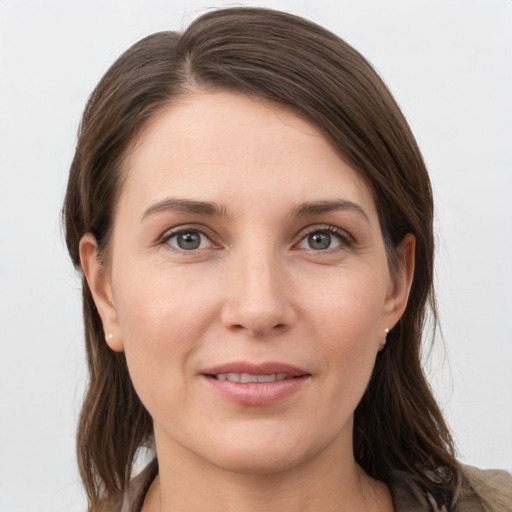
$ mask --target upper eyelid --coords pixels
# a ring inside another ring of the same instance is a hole
[[[194,231],[206,236],[209,240],[213,241],[212,238],[214,238],[211,228],[210,230],[207,226],[195,224],[186,225],[181,225],[171,228],[166,229],[162,234],[158,237],[157,242],[165,241],[172,237],[184,232],[189,231]]]
[[[348,240],[354,240],[353,236],[346,230],[330,224],[315,224],[302,229],[298,234],[297,237],[301,240],[307,236],[312,233],[318,232],[325,231],[336,234]]]

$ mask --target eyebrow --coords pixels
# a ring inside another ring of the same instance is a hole
[[[165,211],[173,211],[178,213],[191,214],[196,214],[211,217],[226,217],[227,213],[226,209],[213,202],[208,202],[175,198],[168,198],[152,205],[144,212],[140,220],[143,221],[148,217],[157,213]]]
[[[300,217],[320,214],[338,211],[351,211],[356,213],[370,224],[371,224],[369,217],[361,206],[350,201],[339,199],[341,200],[330,200],[311,202],[305,202],[294,207],[291,212],[292,216]]]
[[[172,198],[168,198],[151,205],[143,214],[140,221],[143,221],[150,216],[163,211],[171,211],[179,213],[200,215],[210,217],[227,217],[227,209],[213,202],[209,202],[186,199]],[[351,211],[356,213],[369,223],[371,224],[368,216],[360,205],[350,201],[339,199],[341,200],[329,200],[310,202],[306,202],[293,207],[290,213],[291,217],[302,217],[338,211]]]

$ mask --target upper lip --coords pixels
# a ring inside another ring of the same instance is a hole
[[[238,362],[231,362],[225,363],[205,369],[201,374],[206,375],[214,375],[232,373],[244,373],[254,375],[260,375],[285,374],[290,377],[296,377],[309,375],[309,372],[295,366],[280,362],[268,362],[255,364],[255,363],[240,361]]]

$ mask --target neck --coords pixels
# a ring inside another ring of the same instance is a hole
[[[167,456],[159,451],[157,442],[157,450],[159,462],[159,474],[149,491],[142,512],[194,512],[201,510],[212,512],[269,512],[285,510],[289,512],[316,512],[320,510],[328,512],[391,512],[393,507],[389,491],[385,485],[370,478],[354,461],[352,450],[336,450],[326,449],[312,459],[304,461],[294,467],[262,473],[239,472],[231,471],[210,464],[198,456],[179,456],[180,446]]]

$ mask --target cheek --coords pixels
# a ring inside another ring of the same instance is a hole
[[[328,389],[332,390],[331,400],[342,406],[337,410],[353,410],[364,393],[372,372],[378,350],[382,340],[381,329],[381,317],[386,294],[385,283],[377,274],[364,279],[356,277],[340,280],[325,293],[317,295],[316,299],[310,303],[309,313],[314,330],[311,337],[317,341],[315,353],[319,359],[319,365],[329,370],[324,373],[329,381]]]
[[[312,282],[305,286],[311,290],[316,290],[313,297],[304,303],[303,311],[310,311],[312,317],[319,319],[315,322],[319,329],[323,329],[326,334],[319,339],[327,337],[340,350],[353,350],[362,349],[361,345],[371,345],[373,341],[378,342],[381,320],[387,292],[386,272],[376,272],[369,273],[357,272],[346,272],[342,270],[323,281],[323,286],[317,281],[315,287]]]
[[[159,346],[181,345],[189,339],[193,339],[203,330],[215,307],[213,300],[214,295],[213,291],[218,288],[217,284],[197,273],[158,264],[148,267],[134,263],[130,265],[131,271],[119,272],[119,278],[114,283],[117,312],[125,343],[147,345],[146,349],[151,350],[151,345]]]
[[[144,395],[150,395],[152,390],[166,383],[175,387],[178,381],[171,376],[185,375],[190,361],[194,353],[200,349],[203,334],[216,316],[216,306],[209,298],[215,296],[204,281],[194,282],[184,276],[172,275],[156,268],[151,271],[141,271],[122,274],[115,287],[116,295],[116,307],[128,365],[134,385],[144,402]]]

